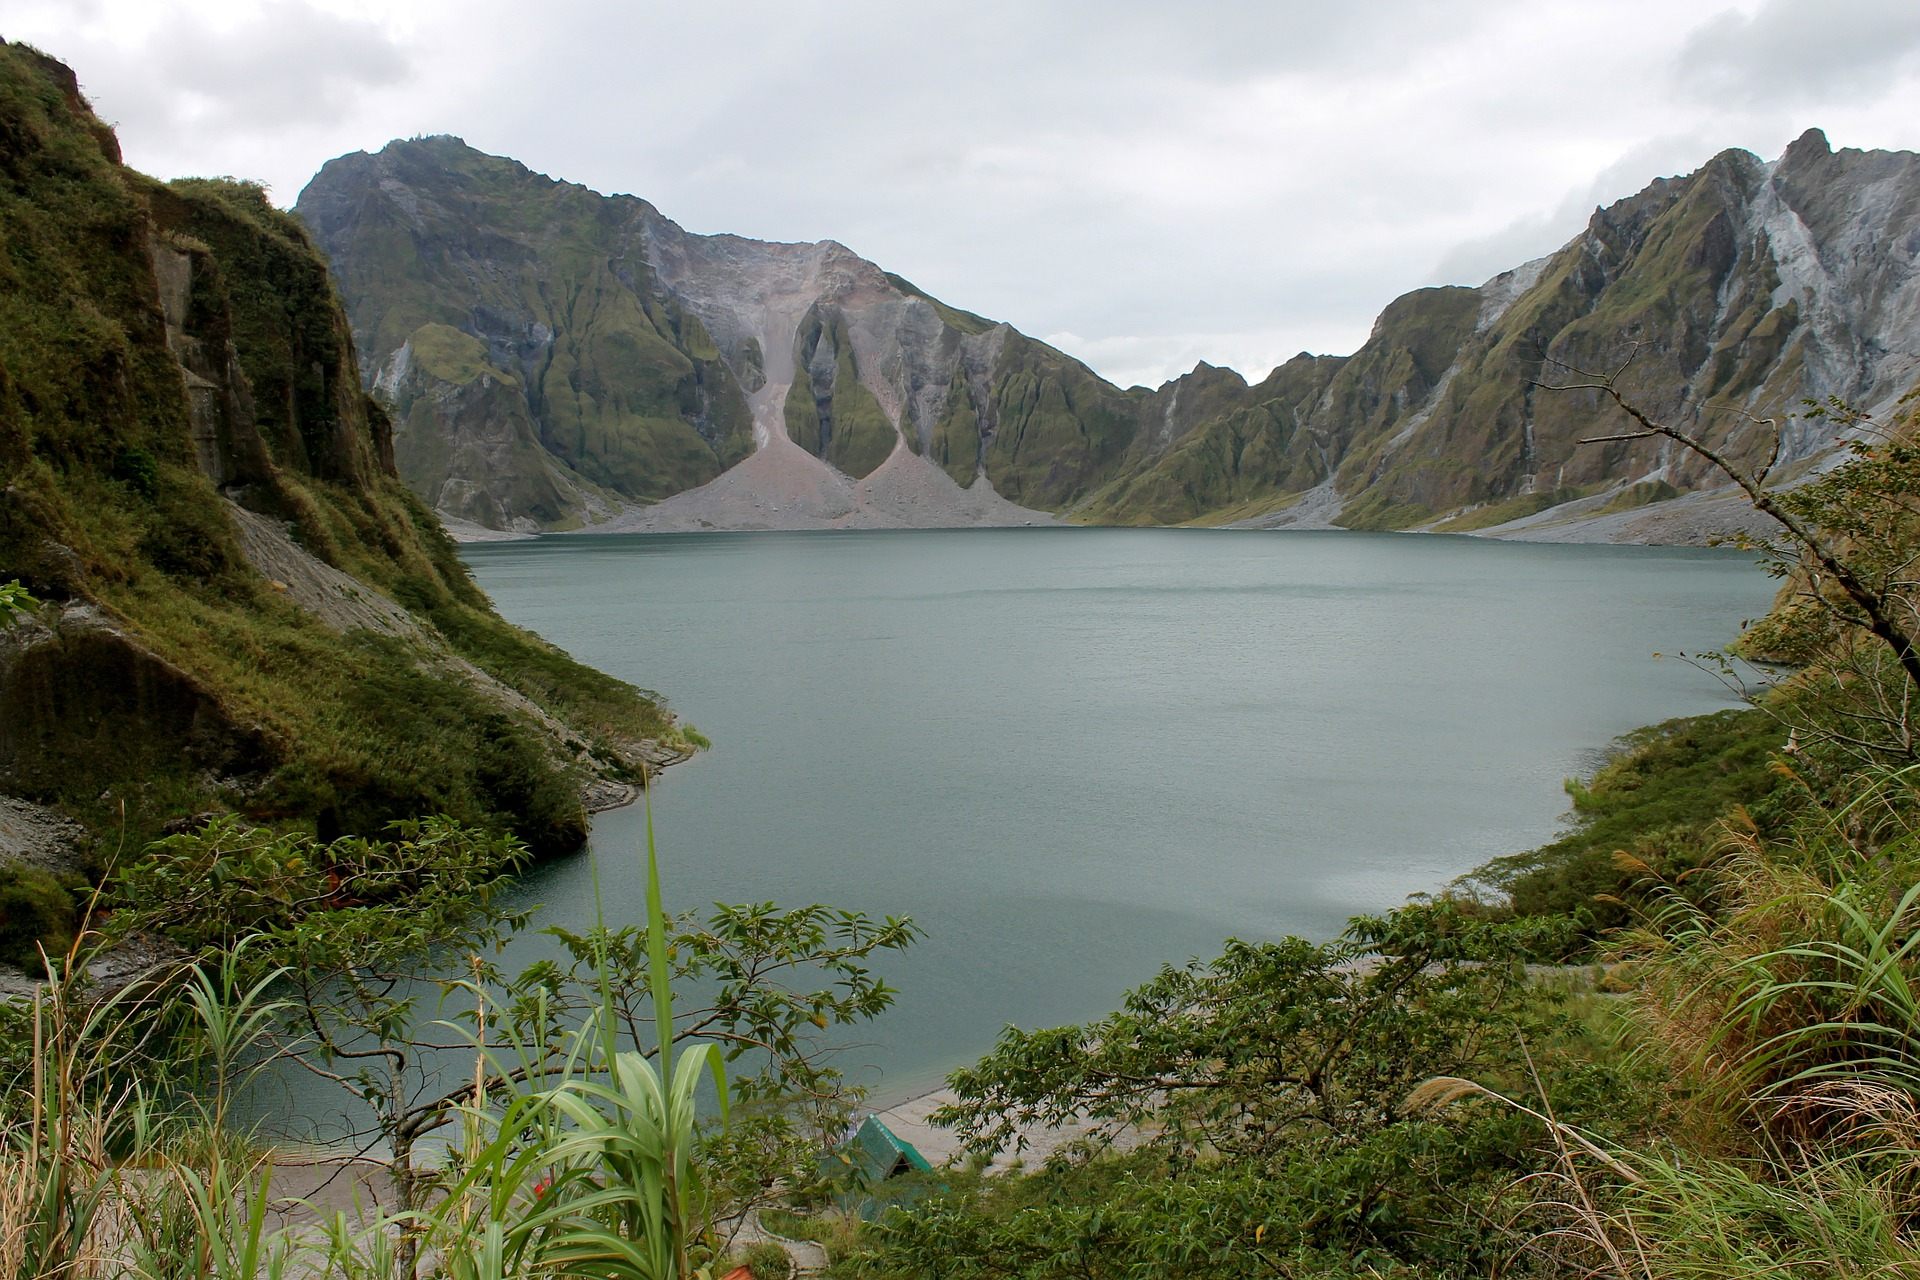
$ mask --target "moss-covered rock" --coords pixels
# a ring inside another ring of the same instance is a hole
[[[0,864],[0,962],[36,972],[41,968],[41,948],[50,956],[61,956],[72,943],[80,912],[75,894],[85,887],[75,877],[62,876],[37,867],[18,864]]]
[[[851,477],[864,478],[886,461],[901,437],[872,392],[861,381],[854,348],[844,317],[836,312],[823,315],[817,306],[804,319],[795,337],[795,374],[784,408],[789,438]]]

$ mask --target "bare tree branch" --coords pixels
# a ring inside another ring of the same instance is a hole
[[[1779,524],[1803,552],[1818,564],[1863,615],[1863,627],[1890,647],[1910,683],[1920,687],[1920,640],[1895,616],[1894,603],[1886,592],[1865,581],[1839,546],[1783,504],[1763,484],[1766,471],[1754,475],[1697,435],[1655,420],[1619,390],[1616,379],[1632,360],[1632,353],[1615,373],[1600,376],[1551,361],[1584,381],[1556,384],[1535,381],[1534,386],[1554,392],[1593,390],[1609,398],[1642,429],[1638,433],[1597,439],[1642,439],[1657,436],[1672,440],[1709,463],[1742,490],[1754,508]],[[1777,458],[1779,446],[1776,427],[1773,454]]]

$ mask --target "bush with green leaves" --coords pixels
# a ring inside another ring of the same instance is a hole
[[[978,1154],[1019,1148],[1024,1127],[1078,1123],[1088,1134],[1070,1155],[1027,1177],[955,1178],[949,1191],[883,1218],[851,1269],[878,1277],[1255,1276],[1413,1270],[1427,1276],[1484,1275],[1521,1253],[1526,1236],[1505,1223],[1520,1200],[1511,1185],[1544,1165],[1544,1130],[1530,1116],[1494,1108],[1440,1115],[1409,1113],[1405,1100],[1433,1075],[1467,1074],[1552,1090],[1578,1114],[1628,1126],[1647,1101],[1631,1070],[1599,1064],[1587,1052],[1588,1030],[1558,991],[1531,980],[1527,959],[1565,944],[1566,920],[1491,921],[1446,901],[1359,920],[1337,941],[1232,942],[1215,961],[1164,970],[1109,1016],[1081,1026],[1004,1033],[988,1058],[949,1077],[958,1100],[938,1115]]]
[[[0,864],[0,961],[36,972],[40,968],[42,947],[52,956],[62,956],[72,943],[81,912],[75,895],[83,888],[77,877],[59,875],[41,868],[24,864]]]
[[[794,1274],[794,1264],[784,1248],[771,1242],[759,1242],[747,1247],[741,1255],[740,1264],[746,1266],[754,1280],[786,1280]]]
[[[427,1138],[457,1130],[475,1100],[472,1071],[446,1070],[484,1050],[482,1096],[504,1100],[606,1072],[629,1049],[659,1061],[680,1044],[702,1043],[745,1069],[732,1077],[728,1094],[745,1106],[740,1128],[704,1137],[704,1159],[715,1168],[713,1212],[735,1212],[776,1185],[809,1178],[819,1134],[838,1131],[859,1095],[830,1064],[831,1032],[875,1018],[892,1004],[894,992],[869,966],[875,956],[910,945],[920,934],[912,922],[813,905],[719,904],[705,920],[690,916],[617,928],[551,929],[557,955],[505,973],[495,961],[503,940],[529,924],[529,911],[505,906],[499,892],[525,852],[513,839],[438,818],[396,825],[386,840],[349,837],[327,842],[221,818],[156,844],[117,878],[110,928],[114,937],[158,932],[200,957],[215,959],[246,943],[256,964],[285,971],[286,1015],[263,1038],[294,1067],[335,1083],[373,1108],[372,1132],[390,1149],[400,1200],[416,1205],[426,1190],[414,1176],[415,1154]],[[671,1009],[655,973],[664,964],[666,984],[704,995]],[[605,1026],[584,1058],[580,1029]]]
[[[907,946],[918,933],[907,920],[876,921],[826,908],[721,907],[705,924],[665,916],[650,833],[644,864],[649,915],[638,926],[566,935],[566,957],[517,976],[497,974],[487,957],[526,916],[500,907],[496,892],[521,851],[513,840],[439,819],[397,825],[389,839],[320,841],[219,819],[160,843],[119,877],[105,941],[160,931],[181,947],[179,957],[115,992],[93,987],[85,969],[103,935],[84,940],[78,966],[51,965],[39,997],[0,1009],[0,1275],[38,1276],[49,1261],[63,1280],[131,1280],[184,1274],[246,1280],[287,1273],[395,1280],[425,1268],[463,1280],[588,1274],[606,1280],[689,1280],[721,1255],[711,1227],[813,1162],[812,1125],[832,1107],[839,1077],[815,1065],[818,1031],[878,1015],[893,996],[864,966],[873,952]],[[255,1072],[289,1062],[343,1084],[375,1107],[400,1207],[301,1234],[278,1233],[268,1215],[272,1164],[231,1131],[233,1102]],[[697,977],[711,998],[676,1008],[674,984]],[[448,1051],[467,1067],[463,1082],[435,1079]],[[702,1113],[701,1080],[712,1081],[718,1116]],[[817,1091],[799,1108],[784,1091],[803,1081]],[[735,1096],[748,1099],[740,1127],[728,1123]],[[749,1066],[740,1080],[728,1078],[729,1056]],[[446,1141],[430,1156],[420,1141],[435,1132]]]

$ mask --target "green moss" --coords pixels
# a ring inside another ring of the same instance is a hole
[[[851,477],[863,478],[879,467],[892,452],[899,438],[898,433],[874,396],[860,381],[855,370],[850,342],[842,341],[837,359],[831,399],[832,433],[826,449],[826,460]]]
[[[518,384],[516,378],[488,364],[486,347],[479,339],[445,324],[432,323],[419,327],[408,339],[414,359],[425,372],[442,381],[462,386],[488,375],[510,386]]]
[[[823,318],[817,308],[804,317],[795,339],[795,374],[784,405],[787,433],[794,441],[848,475],[862,479],[888,458],[901,437],[873,395],[859,380],[844,320],[836,315]]]
[[[957,370],[950,384],[942,413],[929,443],[929,457],[964,488],[973,484],[979,471],[982,440],[979,417],[963,374]]]
[[[1018,503],[1055,508],[1070,506],[1085,498],[1119,463],[1138,430],[1140,412],[1134,401],[1061,353],[1009,331],[992,374],[990,397],[994,433],[984,452],[985,471],[997,491]]]
[[[575,850],[586,837],[586,820],[578,799],[578,779],[556,765],[530,725],[466,685],[420,665],[414,649],[398,640],[354,632],[347,659],[328,673],[328,697],[314,708],[311,736],[331,748],[326,753],[304,752],[275,776],[262,801],[311,816],[321,837],[377,831],[396,815],[446,814],[468,825],[515,832],[538,857]],[[391,743],[409,744],[403,757],[387,753]]]
[[[822,414],[813,392],[810,378],[803,367],[797,372],[784,401],[784,414],[787,432],[790,438],[808,452],[818,457],[822,448]]]

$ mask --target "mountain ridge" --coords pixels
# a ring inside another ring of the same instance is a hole
[[[1603,418],[1591,396],[1536,394],[1541,363],[1610,370],[1637,353],[1623,384],[1653,410],[1704,430],[1749,462],[1766,446],[1702,412],[1709,401],[1761,418],[1831,394],[1882,408],[1919,378],[1920,159],[1904,152],[1835,151],[1812,129],[1772,163],[1736,149],[1602,208],[1567,246],[1476,286],[1431,286],[1392,300],[1352,355],[1296,355],[1256,382],[1205,363],[1155,389],[1119,387],[1014,327],[950,307],[836,242],[780,243],[687,232],[637,196],[600,196],[441,136],[329,161],[294,205],[336,265],[370,384],[393,398],[401,472],[445,516],[501,530],[805,527],[1074,520],[1097,523],[1336,523],[1347,527],[1476,529],[1567,513],[1652,504],[1717,486],[1702,464],[1657,444],[1578,447]],[[449,345],[434,324],[481,343],[450,379],[413,359],[419,343]],[[1817,465],[1835,446],[1823,427],[1788,429],[1783,475]],[[915,492],[917,503],[872,504],[861,488],[877,475],[881,489]],[[718,483],[756,451],[770,456],[724,485]]]

